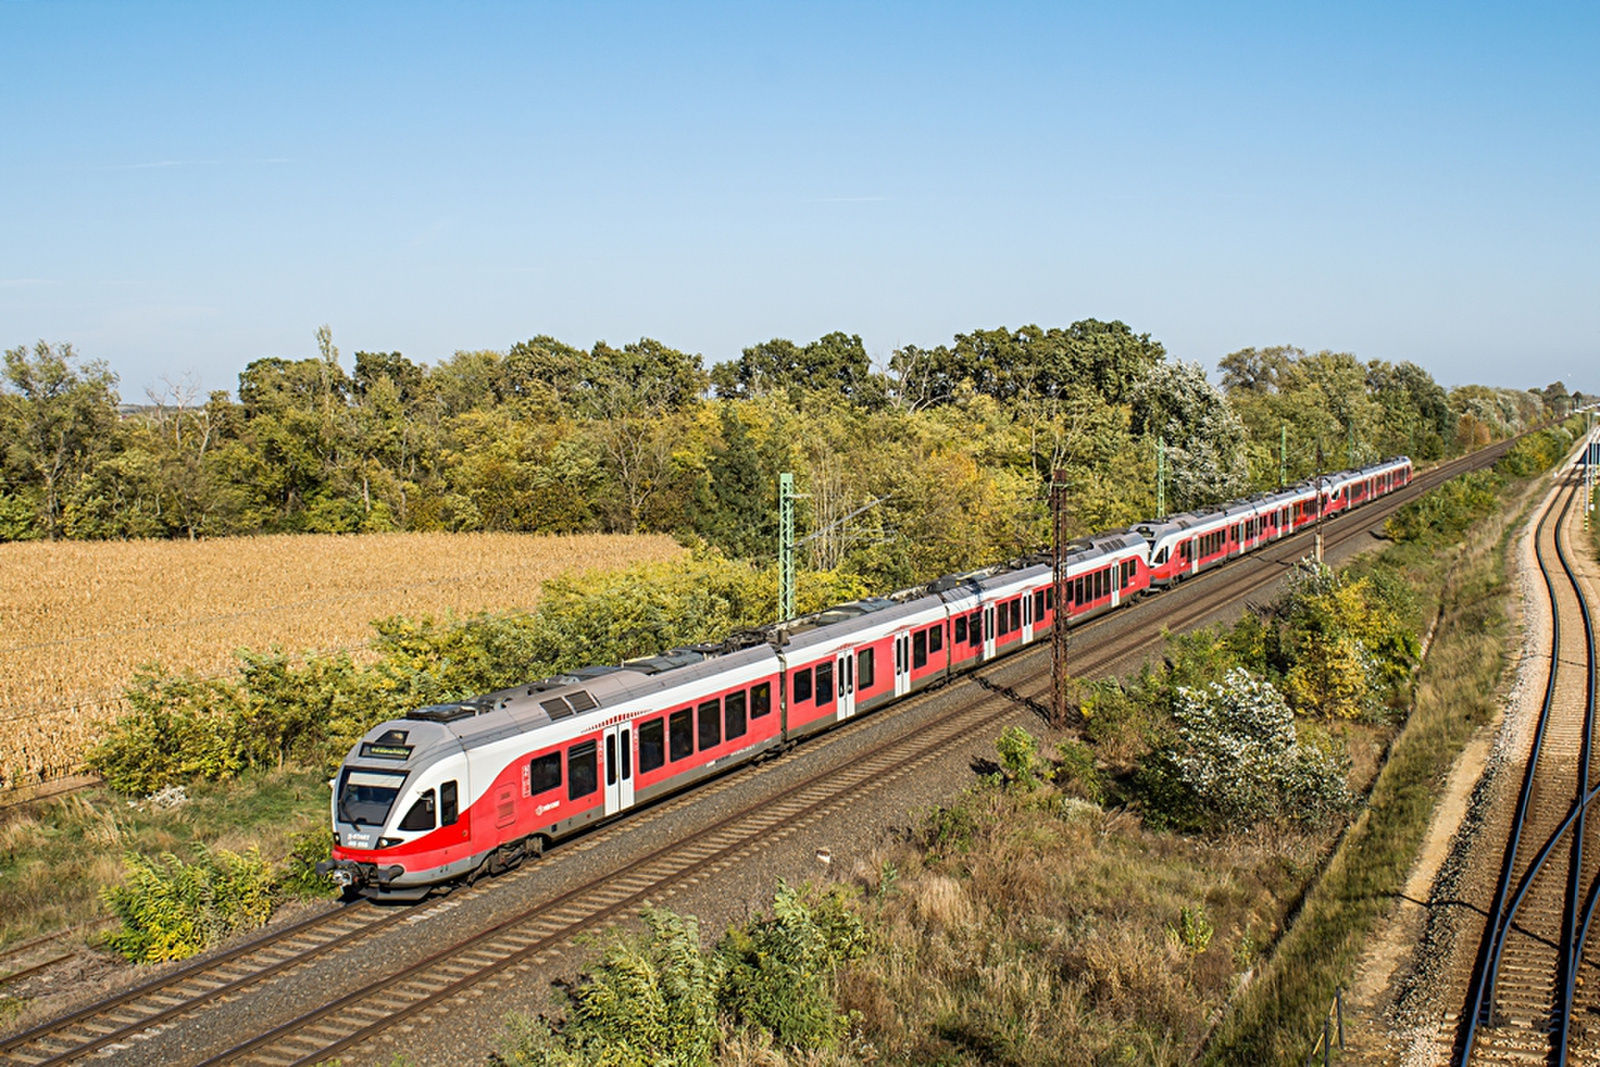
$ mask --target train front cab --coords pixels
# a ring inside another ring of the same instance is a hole
[[[480,860],[472,834],[472,798],[468,761],[457,739],[438,724],[425,721],[394,721],[377,726],[358,742],[330,783],[331,820],[336,838],[330,859],[317,865],[348,892],[399,899],[419,899],[434,882],[468,873]]]

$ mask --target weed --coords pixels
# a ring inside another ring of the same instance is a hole
[[[168,852],[154,859],[136,854],[125,856],[126,883],[104,890],[105,901],[121,922],[121,928],[107,935],[107,943],[131,961],[147,963],[186,959],[233,931],[261,926],[272,916],[274,884],[270,866],[254,849],[242,855],[225,850],[211,851],[197,845],[189,863]]]

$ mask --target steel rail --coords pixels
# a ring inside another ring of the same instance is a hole
[[[1579,978],[1582,954],[1594,908],[1600,878],[1591,883],[1589,896],[1580,919],[1578,902],[1584,866],[1583,855],[1586,839],[1584,824],[1588,805],[1583,800],[1593,781],[1590,759],[1596,714],[1596,678],[1595,633],[1590,609],[1582,588],[1582,583],[1572,564],[1565,534],[1565,518],[1577,496],[1577,487],[1574,483],[1573,492],[1556,532],[1555,544],[1561,565],[1576,594],[1583,629],[1587,663],[1585,682],[1584,753],[1577,801],[1578,815],[1575,827],[1575,853],[1570,884],[1569,912],[1563,956],[1562,997],[1559,1040],[1558,1067],[1566,1065],[1570,1043],[1573,1003]],[[1570,471],[1567,480],[1573,481]]]
[[[1211,613],[1247,597],[1277,580],[1276,573],[1264,580],[1239,580],[1249,572],[1283,564],[1293,554],[1283,550],[1308,542],[1313,533],[1309,527],[1205,572],[1182,587],[1191,595],[1161,620],[1168,628],[1188,626]],[[218,955],[198,961],[178,971],[50,1021],[0,1042],[0,1052],[8,1051],[152,993],[157,994],[180,982],[253,951],[265,949],[341,912],[337,911],[314,917]],[[1487,466],[1515,443],[1506,440],[1417,475],[1405,487],[1333,518],[1324,529],[1336,546],[1363,533],[1404,504],[1464,471]],[[227,983],[225,988],[189,1000],[150,1017],[117,1027],[110,1035],[93,1043],[96,1049],[196,1009],[228,992],[257,983],[337,946],[325,945]],[[1149,633],[1136,633],[1131,641],[1124,635],[1100,634],[1106,624],[1143,614],[1136,605],[1132,611],[1107,615],[1074,628],[1075,632],[1101,637],[1083,651],[1101,650],[1087,669],[1094,670],[1108,666],[1151,640]],[[86,1054],[93,1049],[83,1047],[57,1057],[62,1061]],[[857,724],[882,720],[883,716],[870,716]],[[1222,586],[1215,583],[1222,575],[1229,576]],[[405,914],[416,915],[415,907]]]
[[[339,1030],[336,1016],[348,1009],[356,1024],[352,1031],[331,1040],[313,1038],[316,1048],[290,1052],[294,1064],[319,1063],[434,1005],[450,998],[485,979],[567,941],[576,934],[623,915],[673,887],[718,866],[853,799],[905,777],[941,754],[955,739],[1015,716],[1017,707],[1002,695],[985,694],[981,699],[940,714],[917,731],[891,742],[827,780],[806,779],[742,806],[694,833],[694,843],[672,842],[659,847],[620,870],[602,872],[551,899],[533,905],[424,958],[204,1060],[199,1067],[215,1067],[290,1041],[310,1030]],[[551,927],[543,933],[518,930],[543,923]],[[555,918],[565,910],[579,913],[567,919]],[[424,988],[430,979],[443,982],[435,989]],[[463,957],[488,958],[480,963]],[[666,868],[651,874],[652,865]]]
[[[404,911],[377,919],[284,958],[231,978],[215,974],[245,957],[264,953],[296,938],[315,933],[320,927],[352,918],[357,904],[323,912],[119,993],[95,1002],[0,1041],[0,1053],[13,1056],[30,1045],[37,1049],[38,1057],[23,1053],[34,1067],[67,1063],[168,1021],[365,936],[374,935],[405,916]],[[175,991],[184,984],[204,984],[212,980],[216,983],[196,994]],[[86,1039],[66,1036],[73,1028],[91,1035]],[[138,1015],[132,1022],[113,1015]],[[178,999],[177,1004],[160,1004],[162,999]],[[155,1001],[155,1006],[139,1003]]]
[[[1514,900],[1510,900],[1511,884],[1531,802],[1533,788],[1554,698],[1559,656],[1553,650],[1544,696],[1512,822],[1511,832],[1503,857],[1478,963],[1474,969],[1471,1004],[1465,1019],[1466,1030],[1461,1039],[1463,1065],[1470,1059],[1480,1025],[1488,1023],[1493,1010],[1493,996],[1504,948],[1504,938],[1517,909],[1531,885],[1534,874],[1541,869],[1549,850],[1554,847],[1554,838],[1536,858]],[[1560,620],[1554,582],[1544,562],[1540,557],[1540,570],[1551,605],[1552,649],[1558,651],[1560,642]],[[1550,507],[1541,518],[1534,537],[1537,545],[1554,509]]]
[[[398,1007],[383,1005],[406,996],[402,988],[426,967],[463,966],[462,955],[488,955],[484,942],[562,910],[607,882],[636,881],[640,870],[683,846],[665,846],[628,865],[501,922],[396,973],[392,973],[204,1061],[200,1067],[209,1067],[259,1053],[274,1045],[296,1064],[315,1064],[340,1053],[498,973],[617,916],[726,857],[749,850],[760,833],[745,836],[671,874],[585,916],[564,923],[508,953]],[[861,777],[856,784],[805,782],[761,799],[695,834],[697,840],[748,822],[755,815],[808,788],[828,790],[806,808],[813,812],[836,805],[857,791],[880,788],[940,753],[953,737],[1016,715],[1016,685],[993,687],[1005,700],[982,698],[918,726],[917,732],[889,743],[872,759],[885,761],[890,770]],[[1187,626],[1278,581],[1278,573],[1242,576],[1284,563],[1314,535],[1309,528],[1202,574],[1189,589],[1206,591],[1182,605],[1182,618],[1163,621]],[[1337,515],[1323,531],[1335,546],[1360,536],[1403,504],[1459,473],[1493,460],[1479,452],[1462,463],[1443,466],[1381,501]],[[1091,647],[1095,652],[1090,670],[1105,668],[1152,639],[1147,631],[1129,636],[1106,634]],[[292,1051],[281,1044],[298,1038],[303,1046],[309,1033],[341,1029],[332,1018],[347,1008],[360,1016],[355,1030],[330,1042],[319,1038],[315,1048]],[[949,738],[933,735],[939,726],[970,716],[976,721]],[[1087,622],[1077,632],[1094,632],[1125,614],[1112,614]],[[991,664],[958,680],[982,684]],[[1008,664],[1035,659],[1042,650],[1036,646]],[[787,813],[785,826],[805,816]],[[1045,672],[1034,670],[1026,677],[1036,682]],[[1206,577],[1228,575],[1221,585]],[[907,752],[907,741],[922,742]]]
[[[1568,479],[1560,489],[1566,496],[1558,515],[1554,501],[1541,518],[1534,543],[1539,546],[1551,517],[1556,516],[1552,541],[1581,608],[1588,642],[1590,686],[1584,715],[1583,750],[1577,793],[1564,819],[1552,830],[1511,893],[1510,888],[1532,804],[1532,793],[1555,698],[1561,643],[1560,613],[1554,576],[1542,547],[1535,552],[1551,606],[1552,652],[1545,692],[1490,912],[1485,924],[1486,932],[1474,970],[1471,1001],[1458,1044],[1463,1065],[1470,1061],[1481,1027],[1492,1025],[1496,987],[1507,940],[1526,897],[1554,851],[1572,829],[1585,825],[1587,809],[1600,793],[1589,789],[1588,763],[1595,716],[1593,685],[1593,634],[1581,589],[1561,547],[1561,530],[1577,496]],[[1554,1053],[1559,1063],[1565,1063],[1571,1000],[1577,974],[1575,954],[1581,952],[1582,939],[1577,935],[1582,860],[1581,843],[1569,861],[1569,888],[1564,896],[1562,929],[1558,947],[1557,981],[1562,1003],[1553,1005],[1561,1035]],[[1587,914],[1581,923],[1587,931]],[[1585,911],[1592,912],[1592,899]]]

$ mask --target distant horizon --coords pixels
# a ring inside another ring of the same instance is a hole
[[[8,209],[0,215],[0,347],[64,342],[111,367],[131,394],[192,373],[206,390],[237,388],[237,373],[256,358],[315,355],[315,329],[327,322],[341,350],[397,351],[430,366],[460,350],[500,349],[542,332],[585,347],[652,337],[715,364],[769,338],[857,334],[880,365],[902,344],[935,345],[975,328],[1117,319],[1209,372],[1232,350],[1285,344],[1423,366],[1442,384],[1600,389],[1600,206],[1592,187],[1600,166],[1600,11],[1591,7],[1356,3],[1311,11],[1237,0],[1221,4],[780,4],[392,5],[0,2],[0,30],[13,44],[0,172]]]

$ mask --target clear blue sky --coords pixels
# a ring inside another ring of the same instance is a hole
[[[208,388],[230,388],[251,358],[313,355],[315,327],[328,322],[342,351],[397,350],[432,364],[457,349],[500,348],[542,332],[581,345],[654,337],[718,363],[760,339],[857,332],[881,361],[900,343],[937,344],[974,327],[1119,318],[1207,368],[1237,347],[1283,343],[1421,363],[1445,383],[1600,385],[1600,6],[1589,4],[1362,3],[708,4],[101,3],[0,0],[0,346],[64,340],[119,372],[124,399],[191,372]]]

